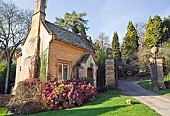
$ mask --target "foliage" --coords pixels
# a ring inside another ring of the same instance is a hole
[[[5,55],[2,49],[0,47],[0,65],[3,65],[5,63],[5,59],[6,59]]]
[[[153,19],[152,20],[150,16],[146,26],[146,33],[144,43],[145,41],[145,46],[149,48],[160,45],[161,44],[167,39],[166,36],[163,35],[166,35],[165,32],[166,34],[168,29],[164,26],[160,17],[160,16],[155,15]]]
[[[139,47],[138,42],[139,37],[138,36],[137,31],[133,25],[134,24],[130,21],[127,28],[127,32],[125,38],[124,38],[122,47],[121,51],[123,56],[128,55],[126,54],[131,54],[138,51],[138,45]]]
[[[129,58],[125,60],[122,60],[122,63],[120,67],[119,65],[120,75],[119,73],[120,77],[125,77],[126,78],[128,76],[134,75],[139,73],[139,67],[137,58],[132,57],[134,58]]]
[[[164,74],[167,75],[168,75],[169,72],[170,74],[170,51],[169,47],[170,45],[170,41],[166,41],[168,42],[164,43],[164,45],[162,45],[159,49],[158,57],[159,56],[160,56],[164,58]]]
[[[15,93],[14,97],[11,99],[7,106],[9,111],[13,112],[15,114],[24,114],[33,113],[37,112],[44,111],[45,107],[44,101],[43,100],[41,94],[40,94],[42,89],[45,85],[45,83],[41,82],[34,78],[29,78],[31,79],[28,79],[24,81],[19,82],[17,87]]]
[[[97,87],[100,88],[104,87],[105,83],[105,60],[107,56],[105,51],[108,46],[109,48],[109,39],[108,41],[109,36],[108,36],[103,32],[101,32],[93,45],[93,48],[96,49],[96,55],[95,59],[97,66],[98,64],[97,77]]]
[[[5,84],[6,70],[6,64],[5,63],[1,65],[0,68],[0,93],[4,93]],[[8,91],[12,90],[10,89],[14,86],[16,71],[16,62],[14,62],[11,67],[11,70],[9,83],[9,87]]]
[[[168,75],[164,77],[164,81],[170,81],[170,75]]]
[[[148,64],[150,64],[149,61],[150,63],[149,58],[153,57],[152,56],[151,51],[149,48],[144,47],[140,47],[137,54],[138,58],[138,63],[140,70],[140,72],[148,72],[149,70],[150,65]]]
[[[151,31],[154,29],[151,29],[155,26],[154,25],[152,21],[151,17],[149,17],[149,19],[146,25],[146,33],[144,43],[145,41],[145,46],[150,48],[156,45],[157,43],[156,42],[153,34],[155,34]]]
[[[9,111],[4,107],[0,107],[0,116],[7,116],[12,114],[7,112]]]
[[[32,11],[26,10],[21,10],[16,7],[14,3],[10,2],[5,2],[2,0],[0,2],[0,49],[1,47],[5,55],[7,64],[6,76],[5,87],[5,93],[9,92],[8,91],[9,78],[11,69],[12,59],[17,48],[21,43],[24,37],[28,30],[31,23]]]
[[[98,64],[97,77],[97,87],[99,88],[105,85],[105,62],[106,56],[107,56],[104,48],[100,48],[100,47],[97,43],[96,45],[95,43],[94,48],[96,48],[96,55],[95,59],[97,66]]]
[[[72,31],[72,32],[83,35],[84,36],[86,36],[86,31],[88,28],[86,27],[88,20],[86,20],[82,17],[85,17],[87,15],[84,11],[84,13],[77,13],[74,11],[71,13],[66,12],[64,18],[60,18],[56,17],[56,21],[55,23],[60,26]]]
[[[98,95],[96,100],[94,102],[90,102],[85,104],[82,106],[74,108],[63,110],[54,111],[46,112],[39,113],[30,115],[31,116],[53,116],[57,114],[57,115],[62,116],[84,116],[88,115],[97,116],[133,116],[141,116],[145,115],[150,116],[158,116],[158,114],[156,113],[148,107],[136,100],[130,97],[122,95],[120,92],[114,91],[107,91],[109,92],[102,93]],[[131,105],[125,104],[125,100],[127,100],[128,99],[132,99],[134,103],[134,105]]]
[[[0,93],[4,93],[4,91],[5,85],[4,87],[5,83],[5,76],[6,72],[5,74],[6,69],[6,65],[4,64],[0,66]]]
[[[45,53],[42,53],[41,59],[40,63],[41,61],[40,70],[40,78],[41,80],[45,80],[47,76],[46,72],[47,74],[46,70],[47,66],[47,51],[43,52]]]
[[[139,68],[138,67],[138,58],[137,54],[138,48],[139,44],[138,46],[138,41],[139,37],[138,36],[137,31],[133,25],[134,24],[130,21],[128,25],[127,30],[126,36],[123,41],[123,43],[121,47],[122,63],[122,67],[121,71],[124,77],[126,77],[128,75],[132,75],[138,73]]]
[[[113,37],[112,44],[112,54],[113,58],[120,58],[121,56],[120,50],[119,47],[119,41],[118,34],[119,33],[115,32]]]
[[[97,94],[96,90],[90,83],[88,84],[76,78],[70,81],[62,81],[64,80],[59,81],[55,81],[50,83],[46,86],[43,89],[41,93],[43,98],[47,104],[48,108],[51,109],[62,109],[74,107],[78,105],[79,106],[83,104],[83,102],[88,101],[94,101],[96,98]]]
[[[89,83],[92,84],[94,87],[94,79],[92,78],[87,78],[89,77],[83,79],[83,81],[85,81],[88,85]]]
[[[70,108],[73,107],[81,105],[85,102],[89,101],[93,101],[96,99],[97,93],[95,88],[90,83],[88,84],[84,81],[82,81],[78,79],[63,81],[64,80],[58,81],[43,82],[34,78],[30,78],[23,81],[19,82],[15,92],[15,95],[11,99],[7,106],[8,110],[15,114],[28,114],[32,113],[39,112],[51,109],[51,110],[56,109]]]
[[[170,42],[170,16],[166,17],[163,18],[163,23],[164,27],[165,27],[169,30],[167,30],[165,34],[164,32],[164,37],[168,39],[165,40],[168,41],[169,40]]]

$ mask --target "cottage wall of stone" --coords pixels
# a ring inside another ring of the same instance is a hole
[[[40,57],[42,53],[48,49],[49,49],[49,44],[52,39],[53,35],[48,33],[46,29],[42,23],[40,25],[40,39],[41,37],[40,42]]]
[[[15,80],[16,85],[14,86],[17,87],[18,81],[19,83],[22,79],[21,74],[21,67],[22,57],[21,56],[17,58],[16,72],[16,76],[17,78]],[[13,88],[15,89],[17,88]]]
[[[80,58],[84,53],[88,53],[88,51],[86,51],[86,50],[75,47],[68,44],[66,44],[62,42],[56,41],[58,40],[54,40],[50,42],[49,52],[48,63],[48,73],[53,76],[57,78],[58,78],[58,64],[61,63],[68,64],[69,66],[69,80],[71,76],[71,73],[73,76],[72,71],[73,67],[75,64]]]

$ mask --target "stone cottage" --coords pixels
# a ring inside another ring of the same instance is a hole
[[[77,34],[73,33],[68,30],[62,28],[50,22],[45,20],[46,12],[45,14],[46,4],[46,0],[37,0],[35,4],[34,14],[33,14],[31,27],[21,46],[22,50],[22,51],[18,52],[16,56],[17,56],[17,62],[16,77],[14,91],[17,86],[18,82],[30,78],[43,78],[47,80],[47,75],[51,75],[53,78],[57,78],[59,80],[64,79],[62,80],[67,80],[77,76],[81,78],[83,77],[92,78],[94,79],[94,83],[96,86],[96,73],[97,67],[93,57],[94,56],[94,52],[92,47],[87,39]]]

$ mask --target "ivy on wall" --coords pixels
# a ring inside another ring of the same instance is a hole
[[[47,48],[42,54],[40,60],[40,79],[43,80],[47,80],[47,73],[46,75],[47,71],[46,72],[47,64]]]

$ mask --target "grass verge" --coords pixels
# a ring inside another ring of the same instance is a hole
[[[149,90],[151,86],[151,80],[143,80],[143,81],[138,83],[138,85],[145,89]],[[157,92],[158,93],[162,95],[169,96],[170,96],[170,89],[162,89]]]
[[[55,115],[62,116],[85,116],[89,115],[94,116],[131,116],[144,116],[142,115],[151,116],[158,116],[158,114],[156,113],[148,107],[134,99],[130,97],[122,95],[120,92],[114,91],[109,91],[105,93],[103,93],[98,95],[97,99],[93,102],[91,102],[87,103],[82,106],[74,108],[62,110],[58,110],[50,111],[39,113],[28,115],[29,116],[51,116]],[[134,105],[131,105],[125,104],[125,100],[128,100],[126,99],[131,99],[134,101]]]
[[[10,114],[7,114],[7,109],[4,107],[0,107],[0,116],[6,116]]]

